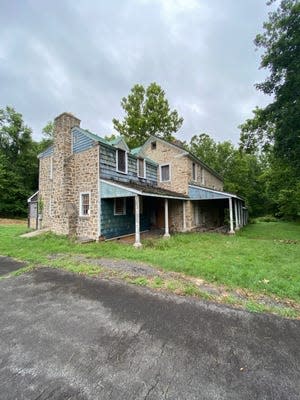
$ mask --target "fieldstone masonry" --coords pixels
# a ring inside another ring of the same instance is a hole
[[[187,195],[188,193],[188,186],[193,183],[218,190],[223,190],[223,181],[214,175],[202,165],[196,162],[196,180],[192,181],[192,167],[193,161],[185,150],[176,146],[171,145],[163,141],[156,140],[156,145],[154,149],[149,140],[143,151],[146,156],[155,161],[160,165],[169,164],[170,166],[170,181],[166,182],[160,182],[160,172],[158,169],[158,184],[163,188]],[[170,223],[174,231],[183,231],[183,209],[182,202],[178,202],[180,205],[173,201],[170,206]],[[188,232],[196,227],[196,223],[194,215],[194,206],[192,201],[185,201],[185,214],[186,224],[185,228]]]
[[[68,113],[63,113],[55,119],[53,156],[44,157],[40,159],[39,196],[43,203],[43,227],[47,227],[57,234],[63,234],[85,238],[98,239],[98,215],[99,193],[99,148],[96,146],[82,153],[72,154],[72,148],[71,129],[76,126],[80,126],[80,120]],[[89,216],[79,217],[80,192],[90,192],[90,212]]]

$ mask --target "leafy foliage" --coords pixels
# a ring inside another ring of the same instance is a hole
[[[245,151],[253,154],[259,149],[267,153],[270,160],[269,167],[265,175],[267,188],[266,192],[268,197],[273,204],[273,211],[282,217],[296,217],[300,216],[299,201],[300,154],[300,2],[296,0],[282,0],[277,9],[269,14],[269,20],[264,23],[264,32],[256,36],[255,43],[257,47],[264,50],[261,60],[261,67],[269,70],[269,75],[264,82],[256,85],[257,89],[268,95],[272,95],[273,100],[269,105],[262,109],[257,108],[254,112],[254,117],[246,121],[241,127],[241,146]]]
[[[16,112],[11,106],[4,109],[0,109],[0,202],[0,215],[5,216],[19,216],[26,215],[27,209],[27,199],[37,187],[38,173],[38,161],[37,159],[38,145],[32,140],[30,127],[25,126],[21,114]]]
[[[230,141],[216,142],[207,134],[201,134],[192,137],[189,147],[190,151],[210,166],[217,172],[223,176],[224,180],[224,189],[230,192],[237,193],[245,198],[251,215],[257,216],[262,215],[270,211],[270,203],[266,195],[264,173],[267,163],[265,159],[255,154],[249,154],[242,150],[235,147]]]
[[[113,118],[114,128],[125,137],[129,147],[136,147],[142,145],[150,135],[156,135],[170,141],[174,139],[172,135],[177,132],[183,122],[183,118],[179,117],[177,110],[171,111],[168,101],[165,97],[165,93],[159,85],[154,82],[149,85],[146,89],[141,85],[137,84],[132,88],[130,94],[122,99],[121,105],[125,112],[125,116],[122,122]]]

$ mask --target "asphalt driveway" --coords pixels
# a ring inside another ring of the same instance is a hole
[[[271,316],[252,314],[197,300],[162,294],[151,290],[114,282],[90,278],[45,268],[30,273],[0,281],[0,400],[13,399],[45,400],[50,399],[173,399],[273,399],[300,399],[300,322]]]
[[[15,271],[25,266],[26,266],[26,264],[21,262],[16,261],[12,259],[9,257],[0,256],[0,276],[2,276],[14,271]]]

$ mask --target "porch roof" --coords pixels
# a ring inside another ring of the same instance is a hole
[[[183,194],[171,191],[154,186],[140,184],[135,182],[122,182],[110,180],[100,179],[101,197],[103,198],[132,197],[138,195],[153,197],[167,198],[183,200],[187,200],[189,197]]]
[[[243,198],[240,197],[235,194],[216,190],[207,188],[205,187],[194,185],[189,185],[189,196],[191,200],[209,200],[224,199],[233,198],[238,199],[243,201]]]

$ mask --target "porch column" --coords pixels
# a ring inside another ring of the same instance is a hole
[[[183,201],[183,230],[185,233],[186,229],[186,201]]]
[[[235,233],[233,227],[233,214],[232,199],[233,198],[229,197],[229,209],[230,225],[230,229],[229,234],[233,234]]]
[[[243,220],[242,216],[243,210],[243,204],[241,201],[240,206],[240,224],[242,228],[243,226]]]
[[[169,223],[168,206],[168,200],[166,197],[165,202],[165,232],[164,236],[165,238],[169,238],[170,237],[169,230]]]
[[[238,199],[235,199],[234,202],[234,206],[235,222],[235,230],[239,230],[239,221],[238,206]]]
[[[136,195],[135,198],[135,242],[133,246],[137,248],[141,247],[142,245],[140,241],[140,200],[139,195]]]

